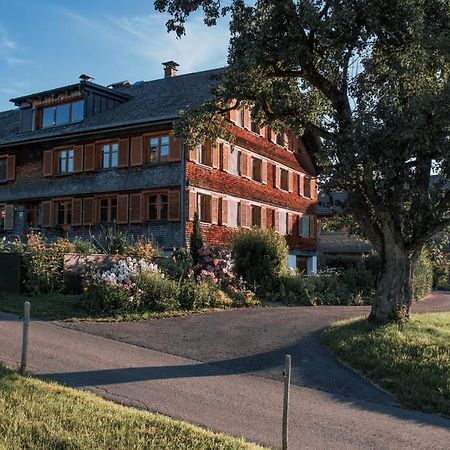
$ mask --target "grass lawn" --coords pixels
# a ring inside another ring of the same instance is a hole
[[[413,315],[409,323],[400,327],[394,324],[384,325],[374,325],[360,318],[337,322],[324,332],[323,342],[344,361],[353,367],[361,371],[371,379],[394,394],[399,402],[408,407],[450,416],[450,312]]]
[[[161,415],[145,412],[121,406],[88,393],[45,382],[29,377],[21,377],[15,372],[0,365],[0,448],[5,450],[28,449],[169,449],[262,449],[241,439],[222,434],[218,434]]]
[[[176,311],[156,312],[148,311],[124,313],[120,313],[115,315],[89,314],[81,305],[82,295],[66,295],[58,293],[40,295],[31,297],[24,295],[12,294],[0,292],[0,311],[23,315],[24,302],[28,300],[31,304],[31,319],[46,320],[88,321],[103,322],[114,322],[153,319],[184,316],[214,311],[223,311],[223,309],[210,309],[190,311]]]

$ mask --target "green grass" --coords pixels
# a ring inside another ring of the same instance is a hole
[[[0,365],[0,449],[5,450],[28,449],[151,449],[258,449],[262,448],[240,439],[221,434],[217,434],[183,422],[159,415],[121,406],[88,393],[45,382],[29,377],[21,377],[15,372]]]
[[[81,305],[82,295],[66,295],[59,293],[45,294],[31,297],[24,295],[12,294],[0,292],[0,311],[23,315],[24,301],[30,301],[31,305],[31,319],[55,321],[75,321],[108,322],[134,321],[141,320],[188,316],[195,314],[217,311],[224,311],[224,309],[203,309],[192,311],[173,311],[157,312],[147,311],[112,314],[89,314]]]
[[[380,325],[371,324],[365,319],[360,318],[337,322],[324,332],[323,341],[340,358],[351,366],[361,371],[378,384],[394,394],[398,401],[408,407],[450,416],[450,312],[413,315],[410,322],[400,327],[394,324]]]

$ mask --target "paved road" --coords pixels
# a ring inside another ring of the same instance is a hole
[[[33,322],[30,334],[30,357],[29,366],[33,373],[77,387],[89,389],[122,403],[157,411],[235,435],[243,435],[251,440],[279,448],[280,436],[282,388],[281,365],[284,353],[293,354],[295,383],[291,396],[291,448],[331,449],[363,449],[386,448],[448,449],[450,440],[450,420],[397,407],[390,397],[335,361],[319,344],[319,330],[335,319],[366,313],[366,308],[334,308],[271,308],[224,312],[181,318],[126,324],[60,324]],[[20,358],[21,324],[15,316],[0,313],[0,359],[12,364]],[[446,294],[417,305],[416,310],[450,310],[450,295]]]

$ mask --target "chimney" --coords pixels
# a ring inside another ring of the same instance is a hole
[[[168,62],[163,62],[162,64],[164,67],[164,76],[165,78],[170,77],[175,77],[176,75],[177,70],[179,70],[176,68],[180,65],[173,61],[166,61]]]

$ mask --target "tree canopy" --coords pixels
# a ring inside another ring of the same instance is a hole
[[[231,36],[227,67],[211,101],[184,114],[177,131],[195,141],[221,132],[221,113],[232,107],[251,106],[253,118],[263,124],[275,126],[279,120],[302,135],[321,166],[322,190],[344,190],[349,194],[346,209],[382,257],[383,267],[371,316],[379,321],[397,317],[400,309],[408,314],[411,299],[412,268],[423,244],[450,223],[450,2],[446,0],[258,0],[253,2],[209,0],[155,0],[155,9],[170,13],[167,28],[182,37],[189,15],[202,10],[206,26],[214,26],[222,15],[229,18]]]

